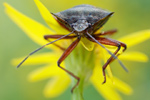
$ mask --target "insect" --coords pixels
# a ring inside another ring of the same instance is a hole
[[[68,70],[62,67],[61,64],[65,59],[72,51],[78,44],[80,42],[81,38],[86,38],[92,42],[94,42],[98,44],[104,48],[111,56],[103,66],[102,68],[103,68],[104,84],[106,81],[106,79],[105,70],[107,66],[108,65],[113,61],[116,59],[117,59],[121,66],[127,71],[127,70],[119,59],[117,57],[120,55],[116,53],[118,53],[121,47],[124,47],[123,52],[125,51],[127,47],[126,44],[123,43],[109,38],[101,37],[100,36],[110,35],[116,32],[116,30],[112,30],[96,34],[94,33],[98,30],[104,25],[113,14],[115,12],[111,12],[101,9],[102,8],[97,8],[93,6],[89,5],[79,5],[61,12],[55,13],[51,13],[55,18],[58,22],[59,24],[65,28],[70,31],[70,33],[66,35],[46,35],[43,37],[47,40],[51,38],[56,40],[50,42],[37,49],[29,54],[17,67],[17,68],[30,56],[36,52],[40,50],[46,46],[53,43],[55,46],[54,42],[55,42],[61,39],[71,39],[76,38],[67,49],[64,49],[63,47],[56,45],[57,46],[65,51],[59,59],[57,63],[60,68],[65,71],[77,80],[77,81],[76,85],[72,88],[71,93],[79,83],[80,82],[80,78]],[[110,52],[107,48],[103,46],[103,44],[107,45],[116,46],[117,48],[115,52],[113,53]],[[74,35],[71,35],[72,34]]]

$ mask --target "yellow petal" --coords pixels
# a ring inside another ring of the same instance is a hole
[[[33,65],[44,64],[48,64],[57,63],[57,59],[58,60],[60,55],[58,54],[60,53],[55,54],[57,53],[51,52],[49,53],[45,53],[33,55],[28,58],[23,64],[24,65]],[[26,57],[21,57],[23,58],[14,59],[13,58],[12,63],[15,67],[16,66]]]
[[[119,59],[126,60],[134,61],[143,62],[147,62],[148,60],[148,59],[147,55],[144,54],[140,52],[134,51],[132,52],[126,52],[120,55],[119,58]]]
[[[102,79],[104,79],[101,66],[97,67],[99,66],[96,66],[93,71],[93,76],[92,74],[91,79],[92,81],[96,80],[94,81],[98,80],[98,84],[100,84],[101,85],[104,80]]]
[[[129,95],[133,93],[133,91],[131,87],[125,83],[114,77],[114,82],[113,86],[121,92],[127,95]]]
[[[96,66],[94,70],[93,74],[91,78],[91,82],[92,82],[95,88],[105,99],[110,100],[122,100],[120,96],[115,90],[115,88],[114,90],[110,84],[112,84],[112,80],[111,82],[110,80],[107,76],[107,82],[106,83],[102,85],[103,79],[104,79],[102,75],[102,71],[100,67],[98,66]]]
[[[86,38],[81,38],[81,43],[83,46],[83,48],[84,46],[86,50],[91,51],[92,51],[94,47],[94,43],[90,41]]]
[[[98,91],[101,95],[102,94],[103,97],[107,100],[122,100],[121,96],[115,91],[116,90],[112,88],[105,84],[104,85],[100,85],[95,82],[93,82],[95,87]]]
[[[150,30],[146,30],[142,31],[136,32],[132,34],[119,39],[119,41],[123,42],[127,44],[127,47],[130,47],[140,43],[149,39],[150,37]]]
[[[107,67],[107,71],[108,75],[112,82],[113,82],[113,76],[112,71],[109,65]]]
[[[70,80],[71,82],[70,78],[62,75],[63,76],[55,77],[51,80],[49,81],[44,90],[44,93],[45,97],[50,98],[56,97],[61,94],[67,89],[70,84]]]
[[[34,0],[42,16],[46,22],[51,28],[57,32],[57,34],[66,34],[70,33],[70,32],[61,26],[52,15],[44,5],[38,0]]]
[[[53,65],[48,65],[44,67],[39,68],[36,70],[30,73],[28,77],[29,81],[33,82],[43,80],[54,76],[63,75],[67,77],[67,76],[66,72],[61,69],[56,65],[58,64],[51,64]]]
[[[55,34],[47,28],[41,24],[33,20],[19,12],[9,5],[10,4],[4,3],[5,8],[6,7],[5,11],[8,16],[24,31],[32,40],[41,45],[46,44],[47,42],[43,37],[44,35],[49,34]]]

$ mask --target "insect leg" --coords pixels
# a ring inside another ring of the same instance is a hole
[[[80,78],[75,75],[71,72],[64,68],[60,66],[61,62],[65,60],[65,59],[72,51],[77,45],[79,43],[80,39],[80,37],[79,37],[66,49],[60,58],[57,63],[60,68],[65,71],[69,74],[76,79],[77,79],[77,83],[76,84],[71,90],[72,94],[73,92],[73,91],[76,87],[77,86],[78,86],[80,79]]]
[[[122,54],[127,48],[126,44],[121,42],[117,41],[119,44],[120,42],[120,44],[124,49],[122,50]],[[116,59],[112,58],[111,62]],[[120,54],[115,55],[118,57]]]
[[[49,38],[57,39],[65,35],[44,35],[44,38],[47,40]],[[61,39],[72,39],[78,36],[67,36]]]
[[[117,32],[117,29],[112,29],[114,30],[104,31],[103,32],[96,34],[94,34],[93,37],[96,37],[102,35],[112,35]]]
[[[45,35],[44,38],[45,39],[50,42],[49,38],[57,39],[65,35]],[[64,48],[59,45],[55,43],[52,43],[59,48],[64,51],[66,49]],[[67,36],[62,39],[71,39],[77,37],[75,36]]]
[[[113,30],[106,31],[101,33],[101,35],[112,35],[117,32],[117,29],[113,29]]]
[[[119,51],[122,45],[123,48],[124,46],[123,53],[125,51],[127,47],[126,46],[124,43],[111,39],[105,38],[98,38],[100,39],[96,39],[103,44],[109,45],[116,46],[118,47],[116,51],[115,50],[114,55],[118,56],[121,54],[117,54]],[[114,58],[111,56],[103,66],[103,70],[104,82],[103,83],[107,82],[106,81],[106,77],[105,72],[106,67],[113,61],[114,61]]]
[[[117,46],[118,48],[117,49],[113,54],[117,56],[121,55],[116,53],[120,52],[119,51],[122,45],[123,48],[124,46],[123,53],[125,51],[127,47],[126,46],[124,43],[111,39],[107,38],[97,37],[95,39],[102,44],[110,45],[113,46]],[[104,82],[103,83],[107,82],[106,81],[106,77],[105,70],[108,65],[114,60],[114,58],[112,55],[103,66],[103,70]],[[96,42],[92,40],[92,39],[88,39],[90,40],[94,42]]]
[[[121,48],[121,44],[118,42],[111,39],[103,38],[99,38],[97,39],[100,43],[108,45],[117,46],[118,47],[117,50],[112,54],[116,55],[120,49]],[[103,67],[103,74],[104,78],[103,85],[106,81],[106,77],[105,70],[108,65],[112,62],[112,59],[115,59],[111,56],[103,66],[102,69]]]

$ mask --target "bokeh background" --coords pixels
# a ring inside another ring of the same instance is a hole
[[[47,81],[47,80],[37,82],[33,83],[28,82],[27,77],[28,73],[29,73],[40,66],[24,66],[18,69],[11,65],[11,60],[14,58],[25,56],[25,55],[39,47],[39,46],[28,38],[20,28],[12,22],[4,12],[4,8],[3,4],[5,1],[21,12],[33,19],[45,25],[46,25],[39,12],[33,0],[0,0],[0,100],[68,100],[72,97],[70,91],[71,87],[68,89],[61,95],[59,97],[50,99],[43,96],[43,89]],[[136,32],[142,30],[150,29],[150,0],[39,0],[52,12],[58,12],[72,7],[76,5],[83,4],[89,4],[109,10],[115,12],[114,16],[108,21],[104,28],[104,30],[116,28],[119,30],[117,34],[111,37],[115,39],[119,37],[131,34],[131,33]],[[150,100],[150,63],[148,62],[144,63],[140,62],[123,61],[130,71],[129,73],[124,72],[116,61],[112,64],[112,68],[114,75],[118,77],[127,83],[133,88],[134,92],[132,95],[128,96],[120,93],[123,99],[124,100]],[[92,85],[85,88],[84,95],[85,100],[104,100],[104,98],[94,89]],[[150,58],[150,40],[145,41],[127,50],[129,51],[137,50],[144,53]]]

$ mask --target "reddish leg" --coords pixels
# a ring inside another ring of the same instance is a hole
[[[66,49],[60,58],[57,63],[59,67],[65,71],[69,74],[76,79],[77,79],[77,83],[76,84],[71,90],[71,91],[73,94],[73,90],[77,87],[75,86],[78,86],[80,79],[80,78],[75,75],[71,72],[64,68],[60,66],[61,62],[65,60],[65,59],[72,51],[77,45],[79,43],[80,39],[80,37],[79,37]]]
[[[117,32],[117,29],[112,29],[114,30],[111,30],[99,33],[100,34],[94,34],[93,37],[96,37],[102,35],[112,35]]]
[[[118,48],[117,49],[113,54],[117,56],[119,56],[119,54],[117,54],[119,51],[122,45],[123,48],[124,46],[123,53],[125,51],[127,47],[126,46],[124,43],[111,39],[107,38],[95,37],[96,40],[102,44],[110,45],[113,46],[117,46]],[[106,81],[106,77],[105,70],[108,65],[114,60],[114,58],[112,55],[103,66],[103,70],[104,82],[103,83],[107,82]],[[90,40],[94,42],[96,42],[90,38],[88,39]]]
[[[65,35],[45,35],[44,38],[45,39],[50,42],[51,41],[47,39],[50,39],[48,38],[57,39],[61,37]],[[64,48],[59,45],[55,43],[53,43],[54,45],[58,47],[62,50],[64,51],[66,49]],[[67,36],[62,39],[72,39],[76,37],[77,36]]]
[[[65,35],[45,35],[44,38],[46,39],[50,38],[57,39]],[[67,36],[62,39],[72,39],[78,36]]]

